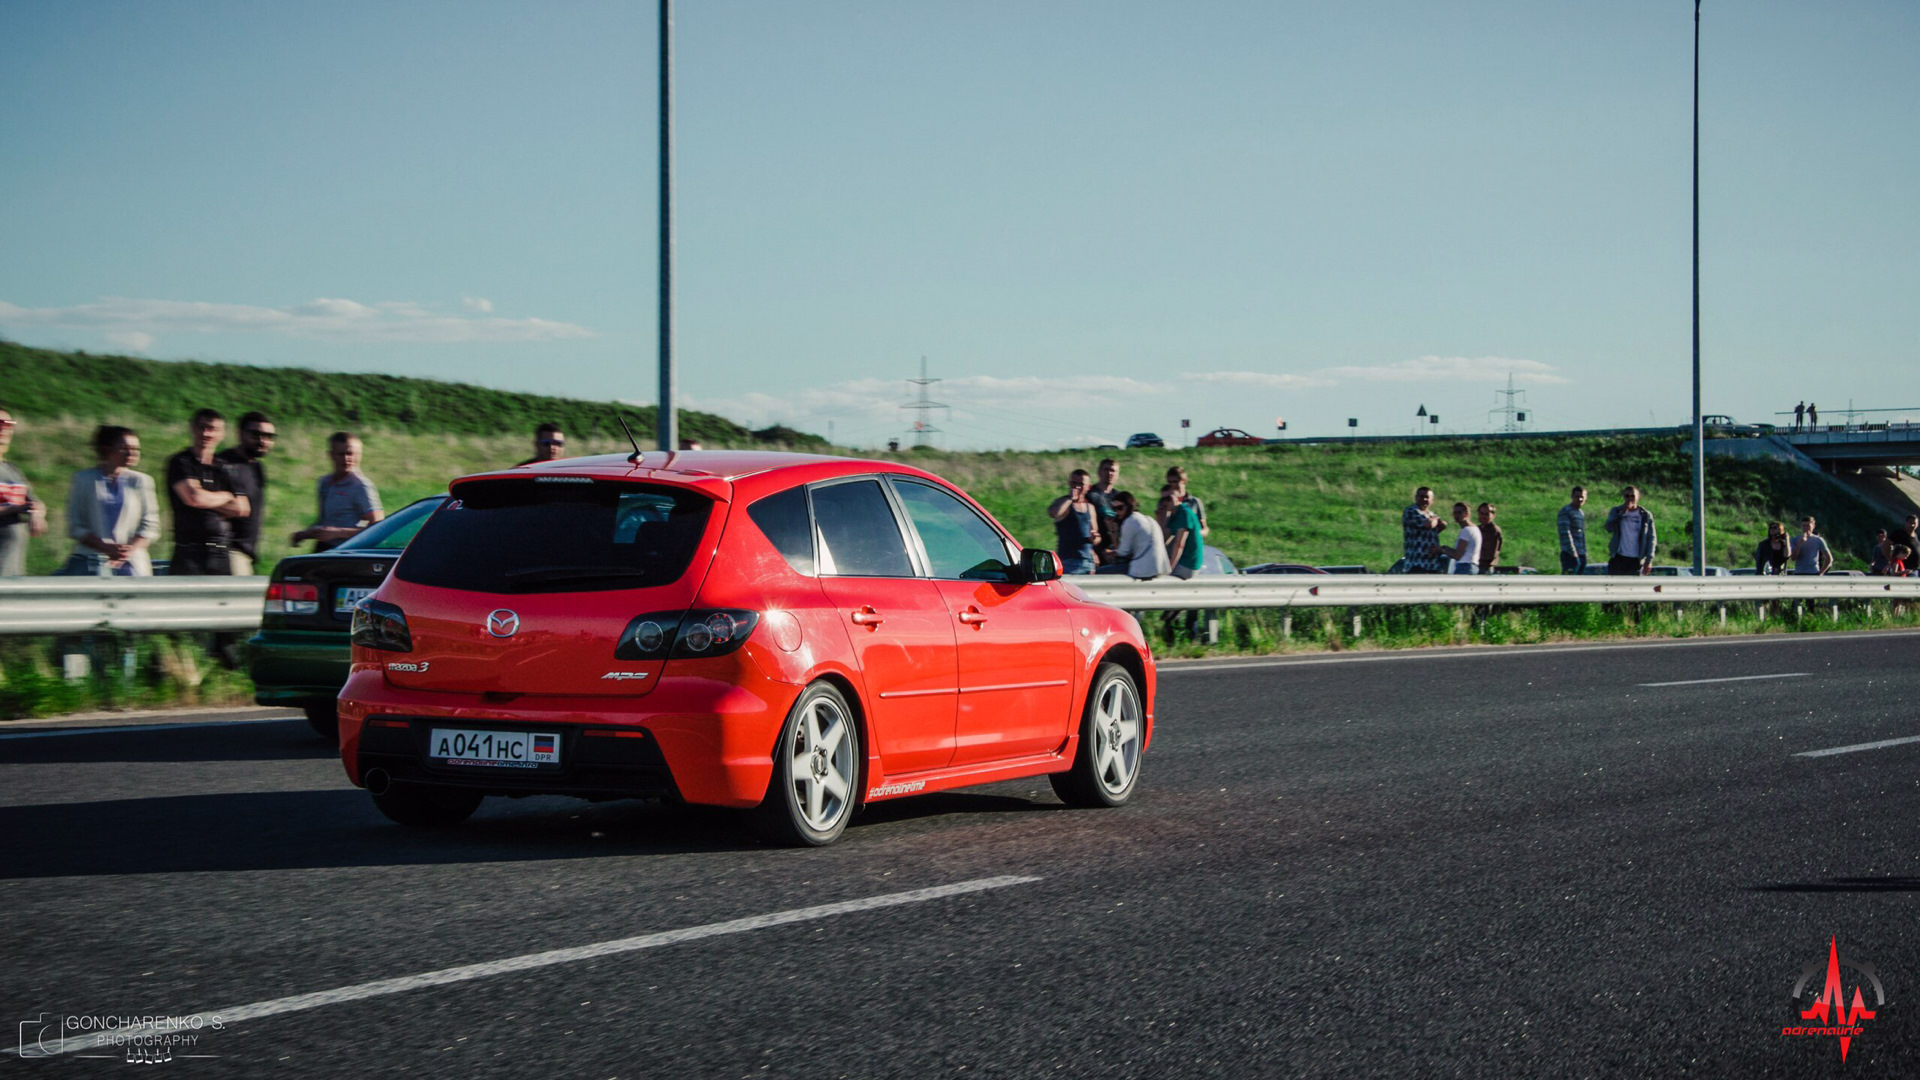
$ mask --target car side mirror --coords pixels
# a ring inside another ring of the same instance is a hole
[[[1017,579],[1024,583],[1039,583],[1058,579],[1062,576],[1057,556],[1051,550],[1027,548],[1023,549],[1017,571]]]

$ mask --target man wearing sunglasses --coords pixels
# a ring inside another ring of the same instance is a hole
[[[239,420],[240,444],[215,454],[216,459],[227,467],[235,492],[248,498],[250,511],[247,517],[232,519],[229,558],[234,576],[248,576],[254,573],[267,481],[262,459],[272,450],[277,438],[276,426],[259,411],[245,413]]]
[[[43,535],[46,530],[44,505],[34,498],[25,476],[18,468],[4,460],[18,424],[8,409],[0,408],[0,578],[24,575],[26,550],[29,537]]]
[[[534,456],[519,463],[517,467],[562,459],[565,455],[566,438],[559,425],[552,423],[544,423],[537,427],[534,438]]]

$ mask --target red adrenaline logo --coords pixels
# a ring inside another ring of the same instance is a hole
[[[1837,937],[1830,940],[1830,951],[1826,962],[1824,985],[1810,1007],[1798,1010],[1802,1020],[1819,1021],[1816,1025],[1782,1027],[1782,1036],[1833,1036],[1839,1038],[1841,1058],[1845,1062],[1851,1039],[1864,1033],[1859,1021],[1876,1018],[1876,1011],[1867,1008],[1858,980],[1853,989],[1851,1004],[1847,1002],[1840,971],[1843,966],[1853,969],[1870,981],[1875,993],[1875,1006],[1884,1006],[1884,994],[1873,965],[1844,959],[1837,951]],[[1794,989],[1794,1000],[1796,1007],[1819,965],[1817,959],[1807,965]]]

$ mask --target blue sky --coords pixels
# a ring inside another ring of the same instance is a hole
[[[942,442],[968,447],[1074,445],[1229,424],[1264,435],[1284,415],[1293,434],[1409,431],[1422,404],[1449,430],[1482,430],[1510,373],[1545,427],[1677,424],[1688,414],[1691,19],[1687,0],[1558,3],[802,3],[681,1],[677,14],[678,338],[685,403],[757,425],[779,421],[873,446],[904,428],[905,383],[926,356],[951,410]],[[652,3],[42,3],[0,2],[0,336],[44,346],[438,377],[587,397],[652,401],[655,357],[655,9]],[[1914,407],[1920,294],[1919,4],[1707,1],[1703,52],[1703,334],[1708,410],[1756,420],[1810,397],[1830,416],[1844,407]]]

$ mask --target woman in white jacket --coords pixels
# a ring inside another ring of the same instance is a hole
[[[109,576],[152,576],[148,547],[161,533],[159,505],[153,478],[133,470],[140,457],[140,440],[130,428],[108,425],[96,429],[94,446],[100,465],[73,474],[66,510],[70,534],[77,546],[64,571],[69,574]]]

